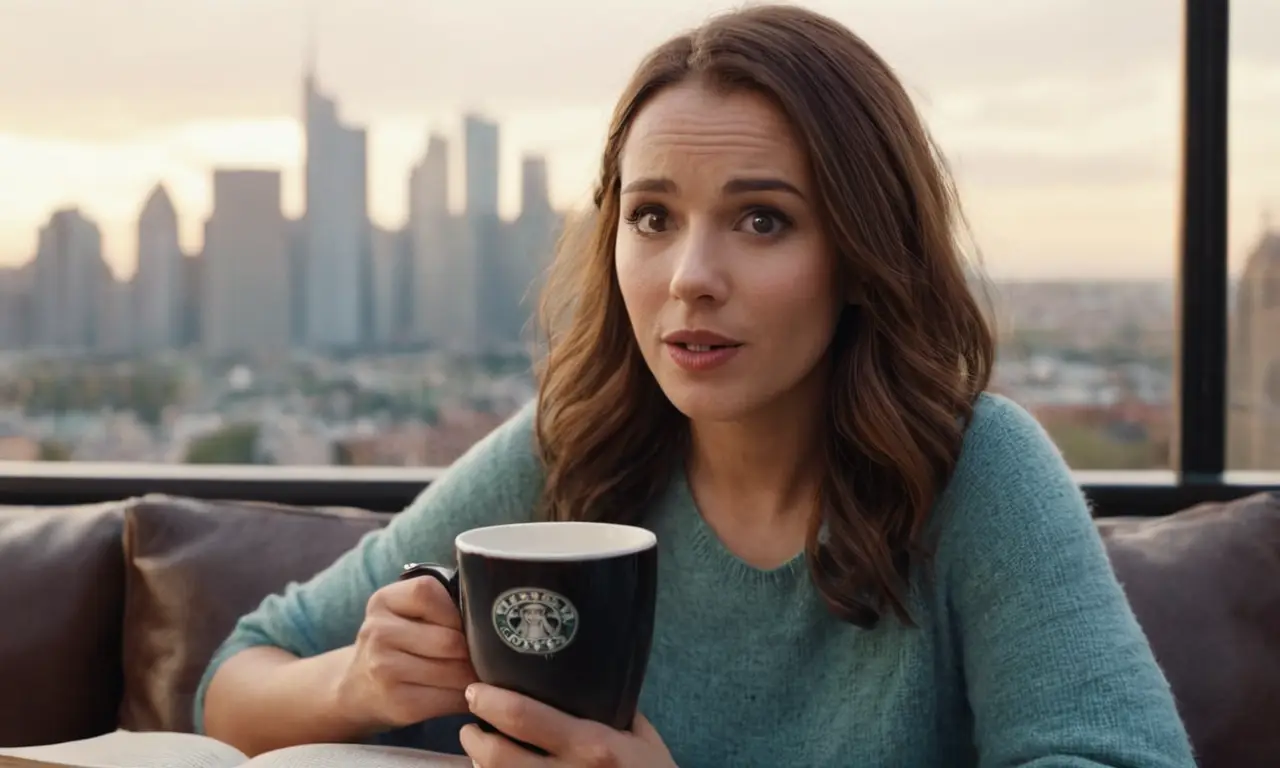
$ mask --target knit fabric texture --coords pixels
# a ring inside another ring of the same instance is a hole
[[[1169,687],[1114,576],[1083,496],[1049,437],[1029,413],[1002,396],[982,395],[966,432],[958,465],[931,513],[937,539],[931,565],[913,576],[907,600],[915,627],[885,616],[872,630],[855,627],[832,616],[812,582],[802,555],[774,570],[755,569],[726,549],[698,512],[685,477],[678,474],[643,523],[657,534],[660,567],[655,635],[640,705],[682,768],[806,766],[937,768],[980,766],[1191,768],[1195,763]],[[454,536],[473,527],[531,519],[545,478],[534,448],[533,409],[528,406],[470,450],[385,529],[368,535],[338,561],[305,584],[292,584],[241,620],[213,658],[196,695],[195,723],[201,729],[204,692],[219,664],[247,647],[272,644],[304,658],[353,643],[371,593],[396,579],[403,563],[454,561]]]

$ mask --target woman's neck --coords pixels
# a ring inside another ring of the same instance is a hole
[[[694,421],[691,426],[691,448],[688,470],[691,484],[696,493],[718,510],[730,510],[739,521],[765,525],[802,515],[806,520],[815,509],[822,470],[820,433],[822,409],[814,396],[790,398],[794,404],[777,404],[763,412],[732,422]]]

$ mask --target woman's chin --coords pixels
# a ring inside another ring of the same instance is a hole
[[[732,396],[721,387],[702,385],[689,386],[685,384],[670,388],[664,388],[664,392],[675,408],[692,421],[718,422],[739,420],[747,410],[739,399]]]

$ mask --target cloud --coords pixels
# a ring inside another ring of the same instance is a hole
[[[740,0],[540,0],[127,0],[0,0],[0,165],[20,181],[0,219],[0,250],[27,255],[35,227],[52,205],[81,200],[103,223],[110,251],[128,255],[135,208],[157,177],[170,184],[183,209],[185,227],[195,228],[208,203],[207,166],[239,160],[280,164],[296,182],[297,130],[309,6],[316,7],[321,82],[340,100],[345,117],[371,126],[371,204],[384,224],[403,216],[404,176],[429,122],[475,107],[503,120],[503,169],[516,167],[524,149],[550,150],[553,181],[562,202],[589,185],[609,105],[641,55],[662,39]],[[1181,3],[1153,0],[815,0],[805,3],[848,24],[892,63],[917,99],[954,167],[985,247],[998,269],[1088,274],[1118,269],[1168,271],[1173,247],[1181,64]],[[1280,27],[1280,5],[1271,0],[1232,2],[1232,226],[1251,236],[1262,203],[1280,198],[1274,123],[1280,119],[1280,49],[1271,39]]]
[[[125,136],[162,124],[207,119],[267,119],[296,115],[300,107],[300,80],[308,28],[308,0],[132,0],[123,4],[88,0],[7,0],[0,36],[0,131],[102,138]],[[474,0],[468,3],[391,0],[313,0],[322,78],[358,119],[473,107],[529,110],[543,105],[561,107],[609,102],[643,53],[665,37],[735,3],[709,0],[650,0],[644,3],[598,2],[594,0]],[[994,92],[1017,84],[1067,78],[1104,91],[1128,73],[1155,70],[1178,76],[1181,17],[1177,5],[1161,0],[953,0],[943,3],[932,0],[822,0],[806,4],[843,20],[885,54],[917,92],[930,99],[960,92]],[[1232,4],[1249,23],[1234,25],[1233,56],[1280,67],[1280,55],[1262,30],[1280,29],[1280,13],[1261,0]]]

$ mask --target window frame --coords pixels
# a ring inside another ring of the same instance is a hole
[[[1165,515],[1202,502],[1226,500],[1280,487],[1280,472],[1226,472],[1225,459],[1227,433],[1228,317],[1227,201],[1229,177],[1228,158],[1229,0],[1183,0],[1183,99],[1179,231],[1175,300],[1177,356],[1175,374],[1175,441],[1169,471],[1080,471],[1074,472],[1099,517]],[[354,506],[391,513],[405,508],[444,468],[395,468],[215,466],[59,462],[0,462],[0,504],[50,505],[104,502],[150,494],[164,494],[214,499],[248,499],[286,504]]]
[[[1228,182],[1229,0],[1184,0],[1183,119],[1179,264],[1175,301],[1177,345],[1175,399],[1177,409],[1175,451],[1171,458],[1180,484],[1223,484],[1227,433],[1228,313]]]

